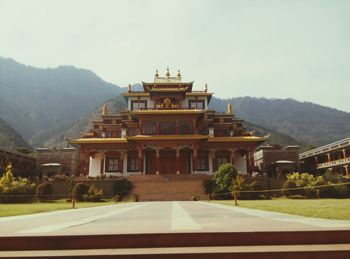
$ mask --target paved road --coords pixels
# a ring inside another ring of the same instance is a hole
[[[158,233],[181,232],[216,232],[265,231],[285,231],[308,230],[350,229],[350,221],[316,219],[262,211],[204,202],[195,202],[179,201],[177,202],[150,202],[128,203],[97,207],[35,214],[29,215],[0,218],[0,236],[28,235],[105,234],[130,233]]]

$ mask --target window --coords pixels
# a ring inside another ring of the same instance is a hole
[[[142,130],[143,134],[148,135],[152,135],[156,134],[156,126],[155,122],[144,122],[142,126]]]
[[[121,171],[119,169],[119,158],[115,157],[106,157],[105,170],[105,172],[117,172]]]
[[[209,169],[208,161],[208,157],[206,156],[202,156],[197,158],[196,170],[201,171],[208,171]]]
[[[139,171],[139,159],[136,157],[129,157],[128,160],[128,171],[132,172],[137,171]]]
[[[194,100],[190,100],[189,103],[189,108],[192,109],[197,109],[201,110],[205,109],[205,104],[203,100],[199,101]]]
[[[216,136],[230,136],[230,132],[229,129],[215,129],[214,134]]]
[[[203,126],[198,129],[198,134],[204,135],[208,135],[209,133],[208,127],[207,126]]]
[[[180,124],[179,129],[179,133],[182,134],[192,134],[192,121],[182,121],[178,124]]]
[[[160,122],[159,125],[159,132],[160,130],[159,134],[164,135],[171,135],[176,134],[176,123],[171,121],[167,121],[169,122]]]
[[[217,160],[217,165],[218,169],[222,164],[228,163],[228,159],[225,155],[224,157],[218,157]]]
[[[133,136],[137,135],[137,128],[135,127],[131,127],[133,128],[128,128],[127,131],[127,135],[129,136]]]
[[[143,110],[147,108],[147,102],[146,100],[142,101],[138,101],[132,100],[131,103],[131,109],[132,111],[137,110],[135,111],[139,110]]]

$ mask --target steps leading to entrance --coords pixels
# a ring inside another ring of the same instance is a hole
[[[207,196],[204,192],[203,184],[203,180],[211,178],[213,176],[205,175],[201,175],[140,175],[128,176],[127,179],[132,182],[134,187],[131,193],[137,195],[140,201],[160,201],[183,200],[191,200],[192,193],[194,193],[202,199],[207,199]]]
[[[128,258],[300,258],[349,258],[350,250],[350,231],[336,231],[329,231],[252,232],[194,233],[170,233],[138,234],[103,235],[90,235],[50,236],[20,236],[0,237],[0,258],[36,258],[40,257],[49,258],[113,258],[117,257]]]

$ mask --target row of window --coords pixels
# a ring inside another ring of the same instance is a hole
[[[105,168],[105,172],[120,172],[120,159],[116,157],[107,157],[106,159]],[[199,156],[201,157],[197,157],[196,164],[196,170],[199,171],[209,171],[209,163],[208,156]],[[135,157],[129,157],[128,159],[127,170],[130,172],[135,172],[140,170],[139,159]],[[228,163],[228,158],[224,156],[225,157],[217,157],[216,163],[219,168],[223,163]]]
[[[147,109],[147,101],[145,100],[132,100],[131,103],[131,109],[132,111],[143,110]],[[189,109],[193,109],[204,110],[205,108],[205,101],[203,100],[197,101],[199,100],[190,100],[189,103],[188,107]]]
[[[105,168],[105,172],[120,172],[120,166],[123,166],[118,163],[120,163],[120,159],[116,157],[107,157],[106,159]],[[129,157],[128,160],[127,166],[127,170],[130,172],[138,171],[140,170],[139,163],[139,159],[135,157]]]
[[[159,135],[172,135],[176,134],[176,122],[172,122],[159,122]],[[147,135],[157,135],[156,126],[156,122],[144,122],[142,128],[142,134]],[[193,134],[192,123],[190,122],[180,123],[179,130],[179,134]],[[108,138],[121,138],[121,132],[119,128],[118,130],[112,131],[109,130],[102,133],[101,136]],[[214,129],[214,136],[230,136],[230,129]],[[133,136],[137,135],[137,128],[133,127],[127,129],[127,136]],[[198,134],[204,135],[208,135],[209,133],[208,127],[199,127],[198,130]]]

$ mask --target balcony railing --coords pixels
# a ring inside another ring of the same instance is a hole
[[[333,161],[322,163],[318,163],[317,165],[317,169],[321,169],[326,168],[337,166],[344,165],[350,163],[350,157],[347,157],[347,158],[335,160]]]

